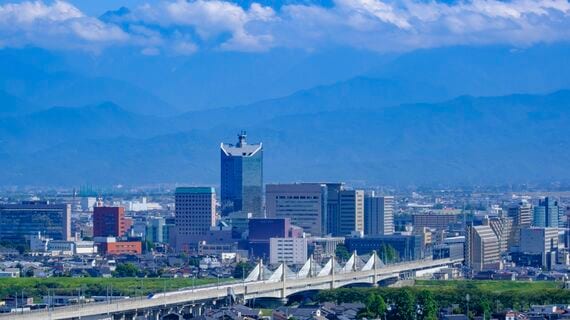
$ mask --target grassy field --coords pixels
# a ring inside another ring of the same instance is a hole
[[[198,279],[184,278],[174,278],[172,279],[160,278],[79,278],[56,277],[47,279],[33,278],[12,278],[0,279],[0,297],[4,297],[8,295],[21,294],[32,296],[36,299],[40,299],[49,292],[56,295],[77,295],[80,289],[84,295],[88,296],[105,295],[112,290],[114,295],[123,295],[127,296],[142,295],[146,295],[153,293],[162,292],[166,287],[166,290],[171,290],[214,283],[217,283],[217,278]],[[227,281],[231,279],[220,279],[220,282]]]
[[[426,280],[419,280],[415,282],[415,286],[421,289],[440,290],[446,290],[465,289],[469,288],[476,289],[486,292],[490,292],[498,294],[515,290],[519,292],[533,292],[551,289],[558,289],[562,287],[561,283],[546,281],[529,282],[527,281],[502,281],[480,280],[475,280],[471,281],[467,280],[447,281]]]

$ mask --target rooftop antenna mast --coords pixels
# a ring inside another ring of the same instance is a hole
[[[242,130],[238,135],[238,142],[237,147],[242,147],[242,146],[247,144],[246,140],[247,134],[245,130]]]

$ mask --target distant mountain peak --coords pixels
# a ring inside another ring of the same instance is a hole
[[[110,10],[106,12],[99,17],[99,19],[105,22],[116,22],[114,21],[116,18],[120,18],[129,15],[132,11],[128,8],[123,6],[116,10]]]

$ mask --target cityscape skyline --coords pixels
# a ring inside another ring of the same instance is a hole
[[[0,319],[15,320],[173,320],[570,320],[570,25],[570,0],[97,0],[0,0]]]

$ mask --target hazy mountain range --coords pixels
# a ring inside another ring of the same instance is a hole
[[[171,115],[183,112],[253,104],[260,101],[284,97],[320,86],[324,89],[360,77],[389,81],[398,87],[401,98],[376,99],[383,104],[394,104],[412,102],[433,102],[451,99],[461,95],[488,96],[506,95],[516,93],[547,93],[570,88],[570,44],[549,44],[520,49],[506,46],[459,47],[419,50],[403,54],[383,54],[346,48],[334,48],[312,52],[300,50],[277,49],[254,54],[248,53],[217,51],[199,52],[189,57],[176,57],[146,56],[130,49],[112,49],[96,54],[72,51],[54,52],[30,48],[0,50],[0,103],[6,105],[4,95],[18,100],[36,110],[57,106],[78,107],[111,101],[131,112],[150,115]]]
[[[341,180],[351,182],[388,185],[421,184],[497,184],[560,181],[570,181],[570,90],[570,45],[550,44],[515,50],[507,47],[455,47],[415,51],[401,55],[373,53],[354,49],[339,48],[318,52],[303,52],[279,49],[263,53],[216,52],[198,53],[190,58],[172,57],[168,59],[144,56],[118,48],[95,54],[72,52],[52,52],[31,48],[0,50],[0,185],[49,185],[169,183],[216,184],[219,180],[219,142],[234,142],[237,131],[248,130],[250,142],[263,141],[265,149],[265,176],[267,182]]]
[[[483,183],[530,182],[568,179],[570,155],[570,91],[561,91],[546,95],[514,95],[480,98],[465,96],[439,103],[418,103],[389,106],[382,103],[382,96],[397,96],[398,86],[378,79],[358,78],[347,82],[297,93],[287,97],[238,107],[186,113],[178,116],[163,117],[134,114],[112,103],[76,108],[56,107],[28,114],[1,118],[0,178],[3,184],[64,185],[87,183],[100,184],[125,184],[170,182],[215,184],[218,180],[219,142],[224,141],[233,142],[239,129],[248,129],[250,141],[264,141],[266,181],[354,181],[378,184]],[[424,93],[417,93],[422,98],[431,98]]]

